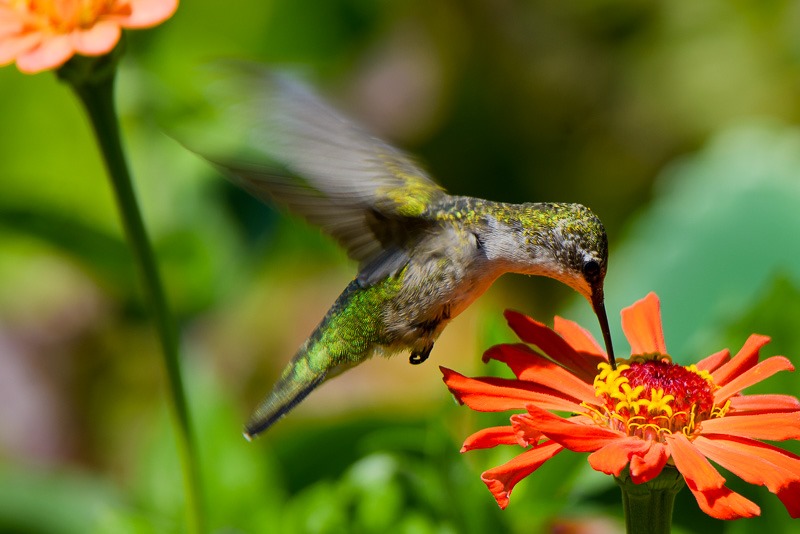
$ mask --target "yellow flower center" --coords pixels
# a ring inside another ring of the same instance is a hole
[[[25,14],[28,24],[40,30],[47,29],[55,33],[66,33],[80,28],[84,29],[92,27],[102,16],[112,14],[126,15],[130,13],[130,6],[127,0],[9,0],[12,7]]]
[[[686,367],[674,364],[668,355],[652,354],[636,356],[628,360],[622,360],[615,370],[605,363],[599,365],[600,372],[594,380],[595,395],[601,400],[600,407],[584,404],[592,418],[598,423],[644,439],[662,440],[664,434],[682,432],[689,437],[693,434],[698,424],[707,419],[724,416],[728,409],[728,403],[722,406],[715,406],[712,393],[718,388],[708,372],[699,370],[693,365]]]

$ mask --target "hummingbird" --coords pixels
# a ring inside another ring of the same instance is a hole
[[[590,209],[580,204],[547,202],[514,204],[448,194],[412,157],[372,134],[336,110],[302,82],[264,68],[249,65],[237,73],[247,90],[237,106],[244,114],[249,153],[223,157],[200,153],[235,183],[259,199],[284,205],[335,239],[358,265],[358,272],[281,373],[280,377],[245,425],[244,435],[249,441],[273,425],[324,382],[376,355],[388,356],[406,352],[412,365],[426,361],[443,329],[506,272],[549,277],[565,284],[587,298],[598,319],[611,363],[614,359],[603,290],[608,260],[607,236],[601,221]]]

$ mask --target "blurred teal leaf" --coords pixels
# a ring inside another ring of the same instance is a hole
[[[769,290],[773,276],[779,273],[800,285],[800,264],[797,260],[800,226],[797,208],[800,203],[800,128],[772,123],[750,123],[726,130],[713,138],[703,150],[669,167],[658,179],[651,204],[636,217],[624,236],[610,236],[611,254],[606,290],[606,304],[612,319],[617,311],[654,290],[660,296],[665,334],[670,354],[680,362],[695,361],[722,348],[713,344],[719,331],[753,307],[764,292]],[[598,332],[593,319],[582,304],[571,315],[581,316],[580,322]],[[621,355],[625,353],[621,328],[612,328]],[[742,325],[745,330],[739,336],[742,343],[752,329]]]
[[[771,341],[762,351],[762,358],[774,354],[785,355],[797,365],[800,364],[800,336],[797,329],[800,324],[800,285],[785,274],[778,273],[770,282],[761,296],[749,309],[745,310],[720,332],[720,343],[732,340],[738,342],[750,332],[769,334]],[[764,392],[770,388],[770,384],[780,383],[794,389],[794,394],[800,395],[800,380],[792,373],[779,373],[764,383],[753,386]]]

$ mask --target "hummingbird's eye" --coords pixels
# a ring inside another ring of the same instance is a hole
[[[583,273],[586,278],[591,280],[598,276],[600,272],[600,267],[599,263],[593,260],[588,260],[583,265]]]

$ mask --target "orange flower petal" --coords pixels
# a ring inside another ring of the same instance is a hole
[[[705,456],[749,483],[765,486],[779,497],[793,518],[800,518],[800,457],[768,444],[745,438],[728,437],[715,435],[706,437],[700,436],[695,439],[694,444]]]
[[[546,441],[540,445],[517,456],[505,464],[484,472],[481,478],[495,498],[501,509],[506,509],[511,491],[518,482],[535,471],[548,460],[563,450],[562,446],[552,441]]]
[[[517,443],[524,447],[535,445],[545,436],[534,426],[534,422],[529,414],[516,414],[511,416],[510,420],[517,439]]]
[[[8,36],[21,33],[24,27],[22,21],[15,10],[12,9],[5,6],[0,5],[0,38],[4,38]]]
[[[509,325],[521,340],[536,346],[546,355],[573,372],[586,382],[591,382],[597,373],[596,365],[592,365],[592,362],[583,357],[560,336],[548,327],[518,312],[511,310],[506,310],[504,314]]]
[[[588,460],[592,468],[603,473],[610,474],[617,476],[622,472],[629,463],[634,454],[646,452],[650,447],[649,442],[639,438],[626,436],[617,439],[608,443],[589,455]]]
[[[754,334],[749,337],[740,351],[731,360],[712,372],[712,377],[717,385],[722,386],[746,370],[754,366],[758,361],[760,348],[771,341],[769,337]]]
[[[470,450],[490,448],[500,445],[513,445],[518,444],[517,436],[514,430],[511,426],[499,426],[483,429],[469,436],[465,441],[460,452],[464,453]]]
[[[700,491],[716,490],[724,487],[725,480],[700,452],[686,437],[683,433],[679,432],[674,434],[667,434],[665,438],[675,465],[684,477],[686,481],[691,487]]]
[[[730,397],[738,393],[745,388],[762,381],[776,373],[784,370],[793,371],[794,367],[789,360],[781,356],[774,356],[756,364],[743,372],[729,381],[714,393],[714,400],[715,404],[721,404]]]
[[[38,46],[42,39],[41,33],[28,33],[23,35],[15,35],[3,37],[0,41],[0,66],[8,64],[12,62],[21,54]]]
[[[655,478],[661,473],[669,458],[669,454],[665,445],[659,442],[653,441],[647,441],[650,445],[649,449],[642,455],[636,454],[631,458],[630,467],[630,471],[633,482],[637,484],[645,483]]]
[[[114,47],[118,41],[121,35],[121,30],[119,24],[107,21],[102,21],[85,30],[77,31],[73,33],[73,41],[76,52],[85,55],[101,55],[110,52]]]
[[[555,315],[553,330],[557,333],[578,352],[583,354],[588,357],[593,355],[599,363],[608,361],[604,351],[590,333],[585,329],[576,323]]]
[[[484,363],[491,359],[505,363],[519,379],[549,387],[556,385],[559,391],[575,399],[579,402],[596,402],[593,386],[583,381],[569,371],[537,353],[527,345],[521,344],[503,344],[494,346],[485,352],[483,357]]]
[[[687,485],[694,495],[701,510],[708,515],[717,519],[726,520],[731,520],[754,517],[760,515],[760,509],[756,504],[737,493],[732,491],[726,487],[712,490],[702,491],[693,488],[687,481]]]
[[[488,412],[521,409],[529,403],[534,402],[547,409],[566,411],[577,411],[581,406],[572,399],[567,398],[554,390],[538,385],[516,380],[489,377],[483,378],[469,378],[447,368],[439,367],[443,374],[443,380],[459,402],[465,404],[474,410]]]
[[[724,486],[725,479],[721,476],[700,451],[681,433],[677,433],[665,436],[676,466],[683,476],[689,488],[694,495],[701,509],[710,516],[720,519],[734,519],[746,517],[752,517],[760,514],[760,508],[755,504]]]
[[[178,7],[178,0],[131,0],[131,15],[123,22],[122,26],[126,28],[142,28],[151,27],[159,24],[172,16]]]
[[[730,415],[724,417],[706,420],[701,423],[702,434],[720,434],[776,441],[781,441],[791,439],[800,439],[800,412],[780,412],[776,413],[750,413],[738,415]]]
[[[534,404],[530,404],[526,407],[532,419],[532,425],[550,439],[575,452],[593,452],[614,441],[620,440],[623,435],[615,431],[591,424],[580,424],[562,418],[547,411]]]
[[[800,411],[800,401],[796,398],[790,395],[770,394],[762,394],[760,395],[737,395],[730,398],[730,408],[735,412],[743,412],[747,411],[760,412],[777,412]]]
[[[713,372],[722,365],[726,363],[730,360],[730,352],[727,348],[720,351],[705,358],[696,364],[697,368],[700,370],[704,370],[709,372]]]
[[[72,41],[71,35],[65,34],[46,38],[36,47],[19,55],[16,61],[17,67],[21,72],[31,74],[54,68],[60,66],[73,56],[75,51]]]
[[[632,355],[656,353],[667,354],[662,328],[659,299],[655,293],[651,292],[647,296],[621,311],[621,317],[622,329],[631,345]]]

